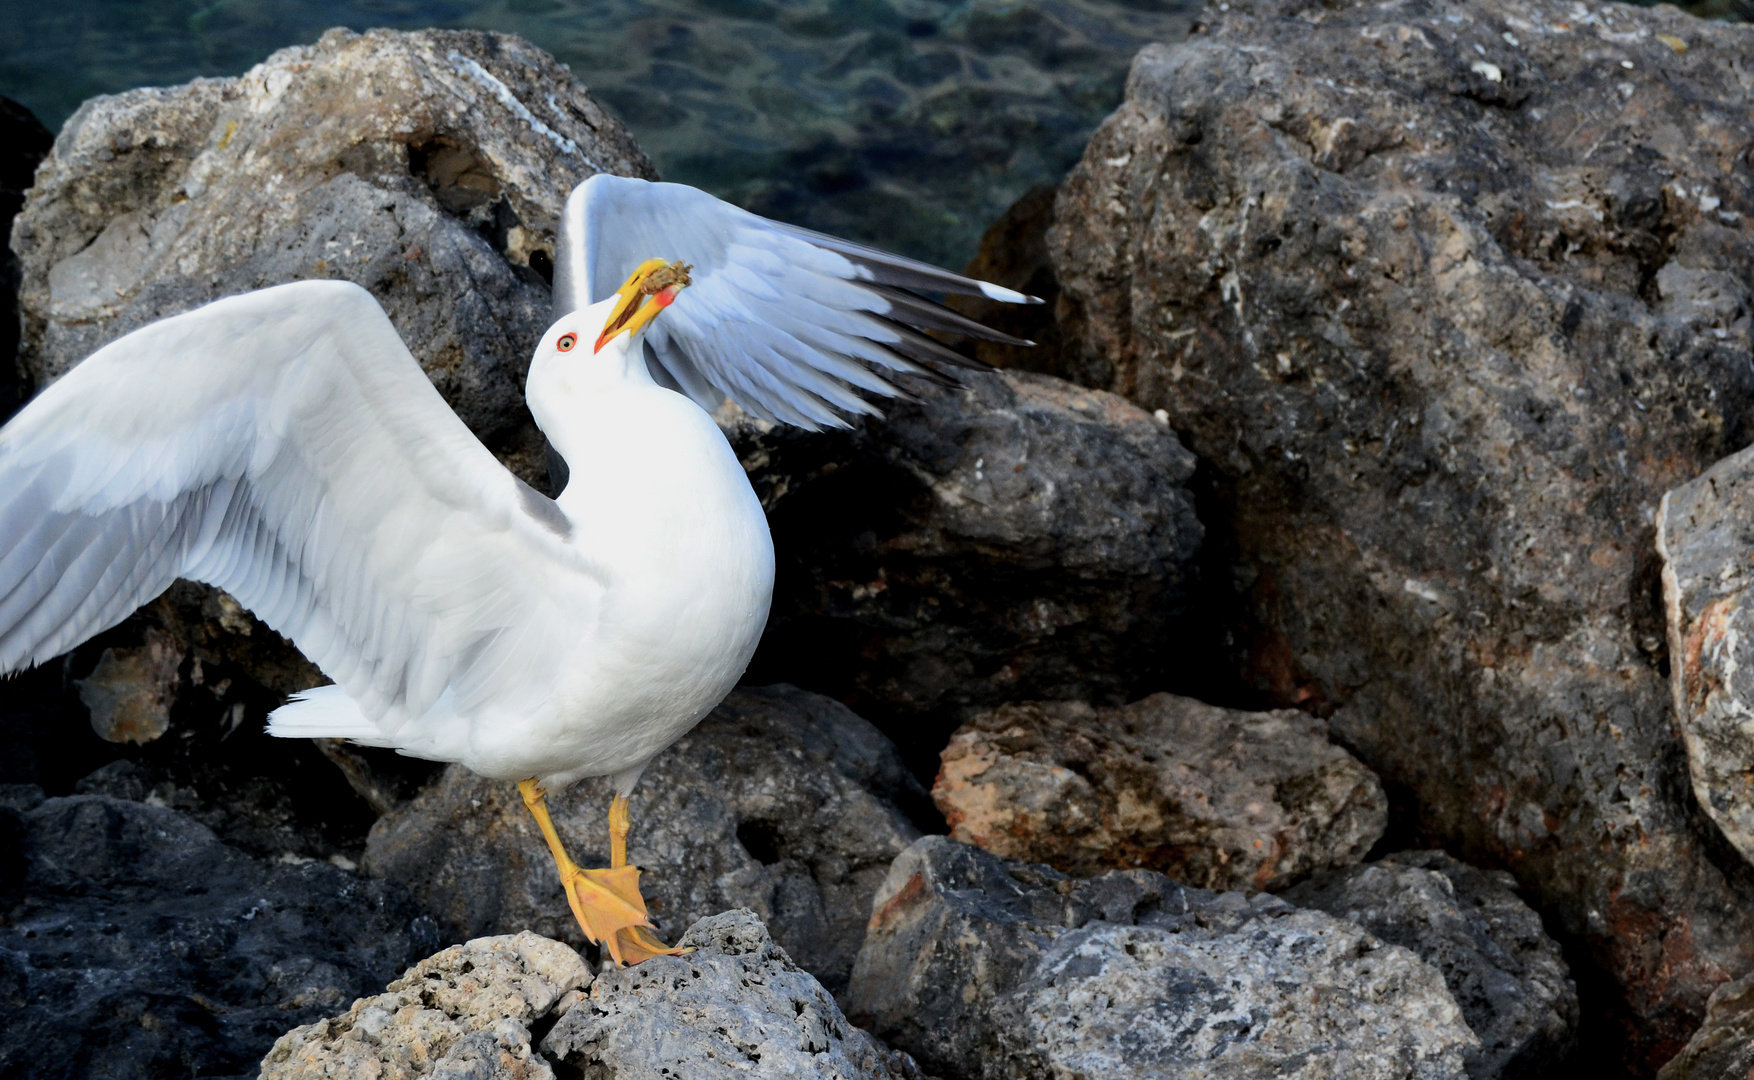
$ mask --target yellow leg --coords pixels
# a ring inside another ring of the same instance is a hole
[[[609,825],[611,844],[611,867],[616,868],[626,865],[626,840],[630,825],[629,801],[625,796],[617,794],[612,800],[609,815]]]
[[[524,801],[535,819],[550,849],[572,911],[588,939],[606,947],[618,965],[636,964],[655,955],[675,955],[683,951],[666,947],[651,932],[646,907],[638,888],[639,868],[626,865],[625,840],[629,825],[627,799],[617,796],[611,807],[612,868],[606,869],[580,869],[566,853],[545,805],[545,794],[533,778],[517,784]]]

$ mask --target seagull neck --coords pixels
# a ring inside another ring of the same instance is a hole
[[[553,354],[534,363],[527,382],[527,402],[533,418],[557,454],[568,463],[575,481],[580,479],[580,463],[592,460],[598,449],[591,444],[603,433],[605,413],[626,409],[626,392],[657,387],[645,363],[642,342],[624,337],[607,343],[600,352],[581,356]],[[569,484],[569,493],[578,485]]]

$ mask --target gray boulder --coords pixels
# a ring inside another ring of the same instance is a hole
[[[103,344],[149,322],[237,292],[308,278],[346,279],[370,289],[451,406],[491,448],[534,476],[542,450],[523,406],[522,383],[531,350],[550,320],[544,268],[552,268],[553,234],[563,201],[574,184],[600,171],[650,177],[652,167],[619,124],[599,108],[576,78],[549,55],[509,35],[454,31],[352,33],[335,29],[313,45],[283,49],[243,75],[91,99],[66,122],[12,231],[12,246],[21,261],[22,368],[39,387]]]
[[[1571,1051],[1580,1014],[1577,993],[1558,945],[1545,934],[1539,916],[1513,893],[1515,881],[1507,873],[1478,870],[1439,851],[1408,851],[1375,862],[1318,876],[1281,894],[1286,901],[1352,921],[1379,939],[1408,948],[1439,970],[1480,1045],[1464,1055],[1468,1075],[1475,1080],[1506,1080],[1549,1075]]]
[[[969,709],[1019,699],[1076,699],[1118,704],[1156,685],[1189,628],[1183,619],[1203,535],[1188,488],[1194,460],[1161,421],[1112,394],[1085,390],[1045,376],[965,374],[963,391],[923,390],[920,402],[893,404],[888,417],[846,432],[817,435],[775,428],[735,413],[722,420],[769,514],[778,560],[774,610],[750,679],[790,681],[846,701],[895,737],[919,775],[931,775],[944,740]]]
[[[887,740],[869,724],[833,700],[784,686],[737,690],[694,730],[652,762],[631,799],[630,861],[643,868],[640,884],[655,921],[672,931],[726,907],[746,907],[759,913],[788,953],[834,991],[843,988],[864,935],[871,902],[892,860],[920,834],[895,803],[925,799]],[[382,818],[370,833],[365,867],[405,885],[459,938],[528,929],[581,946],[585,943],[564,899],[548,850],[513,784],[488,781],[455,766],[411,802]],[[605,781],[592,779],[548,799],[553,818],[574,859],[584,866],[607,865],[607,812],[612,791]]]
[[[1718,987],[1709,998],[1705,1021],[1687,1044],[1657,1073],[1657,1080],[1745,1080],[1754,1070],[1754,972]]]
[[[430,1076],[476,1080],[553,1080],[553,1069],[532,1047],[531,1025],[556,1020],[579,1002],[593,977],[580,955],[562,943],[526,932],[515,935],[483,938],[447,948],[421,961],[375,996],[356,999],[346,1013],[294,1029],[278,1039],[261,1063],[260,1080],[324,1080],[365,1076],[393,1080]]]
[[[747,911],[731,911],[700,920],[682,937],[688,956],[654,958],[632,968],[609,968],[595,976],[572,947],[532,933],[481,938],[438,952],[408,970],[380,994],[355,1001],[347,1012],[292,1030],[278,1040],[261,1063],[260,1080],[336,1080],[355,1077],[408,1080],[424,1077],[481,1080],[552,1080],[556,1076],[600,1076],[631,1080],[759,1076],[803,1080],[924,1080],[914,1063],[848,1023],[829,994],[772,942],[759,919]]]
[[[1754,548],[1754,453],[1746,449],[1721,461],[1697,478],[1665,494],[1657,515],[1657,544],[1662,557],[1672,697],[1696,803],[1744,860],[1754,863],[1754,780],[1747,763],[1754,758],[1754,734],[1745,722],[1754,693],[1750,670],[1754,665],[1754,638],[1744,608],[1751,583],[1750,558]]]
[[[1237,0],[1208,7],[1185,44],[1149,46],[1136,60],[1125,97],[1061,188],[1046,241],[1059,285],[1060,373],[1160,410],[1211,472],[1210,528],[1229,540],[1238,604],[1224,631],[1236,644],[1231,663],[1268,702],[1331,714],[1338,738],[1416,809],[1422,834],[1508,869],[1613,990],[1597,1018],[1631,1069],[1648,1073],[1694,1032],[1713,987],[1754,965],[1754,894],[1722,869],[1689,806],[1686,754],[1673,726],[1652,520],[1662,495],[1754,439],[1754,197],[1732,148],[1754,144],[1744,73],[1754,28],[1697,20],[1672,7],[1520,0],[1301,3],[1290,0]]]
[[[324,862],[259,860],[221,842],[208,829],[174,810],[92,795],[45,799],[36,789],[12,785],[0,791],[0,959],[0,1000],[5,1002],[6,1022],[0,1025],[0,1074],[54,1080],[111,1077],[254,1075],[255,1063],[289,1024],[312,1021],[377,987],[438,943],[436,928],[394,883],[372,880]]]
[[[748,1076],[832,1080],[923,1080],[917,1066],[906,1054],[894,1052],[848,1022],[826,990],[774,943],[755,914],[743,909],[701,919],[678,942],[694,951],[683,957],[657,957],[632,968],[606,970],[591,987],[590,996],[564,1015],[542,1042],[541,1051],[577,1074],[611,1076],[626,1080],[667,1080],[674,1077],[730,1080]]]
[[[1361,861],[1385,830],[1388,802],[1374,775],[1329,739],[1324,723],[1297,710],[1258,712],[1224,709],[1170,694],[1156,694],[1123,707],[1101,709],[1079,702],[1035,702],[1004,706],[976,716],[958,730],[941,754],[942,765],[931,793],[954,838],[1012,859],[1047,863],[1069,874],[1088,875],[1106,869],[1142,867],[1206,889],[1278,890],[1315,871]]]
[[[877,898],[869,932],[844,1000],[849,1017],[947,1077],[991,1080],[1045,1076],[1180,1077],[1463,1077],[1463,1055],[1478,1045],[1438,972],[1408,950],[1376,939],[1355,924],[1294,907],[1268,895],[1219,894],[1176,885],[1160,874],[1130,870],[1078,881],[1047,868],[1012,862],[941,837],[926,837],[897,859]]]

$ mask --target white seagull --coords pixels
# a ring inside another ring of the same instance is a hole
[[[220,587],[289,639],[334,682],[297,696],[269,719],[274,736],[347,738],[517,782],[553,853],[569,903],[585,934],[623,964],[670,952],[654,935],[626,853],[627,797],[647,763],[704,717],[740,679],[767,619],[775,562],[762,508],[710,412],[728,398],[757,417],[810,428],[844,426],[846,414],[875,414],[871,399],[899,395],[895,372],[947,381],[927,364],[968,364],[920,327],[1015,342],[918,295],[945,291],[1027,303],[1032,298],[911,260],[761,218],[688,187],[601,175],[582,183],[567,200],[556,251],[555,321],[537,344],[527,377],[527,404],[571,478],[552,501],[505,469],[443,402],[371,294],[349,282],[308,280],[224,299],[137,330],[95,352],[0,428],[0,674],[42,662],[115,625],[181,577]],[[611,868],[582,870],[568,858],[546,812],[544,794],[587,776],[613,776]]]

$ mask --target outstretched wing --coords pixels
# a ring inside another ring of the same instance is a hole
[[[692,263],[693,283],[645,334],[655,372],[711,412],[728,397],[758,417],[812,428],[846,425],[842,413],[875,413],[860,391],[883,397],[901,393],[884,374],[904,371],[940,379],[928,364],[981,367],[920,330],[932,329],[1016,344],[1027,344],[955,313],[915,292],[963,293],[1024,304],[1033,298],[878,250],[759,217],[691,187],[600,174],[577,186],[566,204],[558,237],[554,291],[555,317],[609,297],[643,260],[658,257]]]
[[[602,581],[586,558],[563,541],[565,516],[500,465],[444,403],[369,293],[355,285],[327,281],[290,284],[220,301],[140,329],[104,347],[38,396],[0,431],[0,674],[42,661],[117,623],[180,576],[218,585],[295,643],[389,735],[448,693],[460,707],[541,682],[521,676],[562,666],[549,652],[575,644],[595,619]]]

